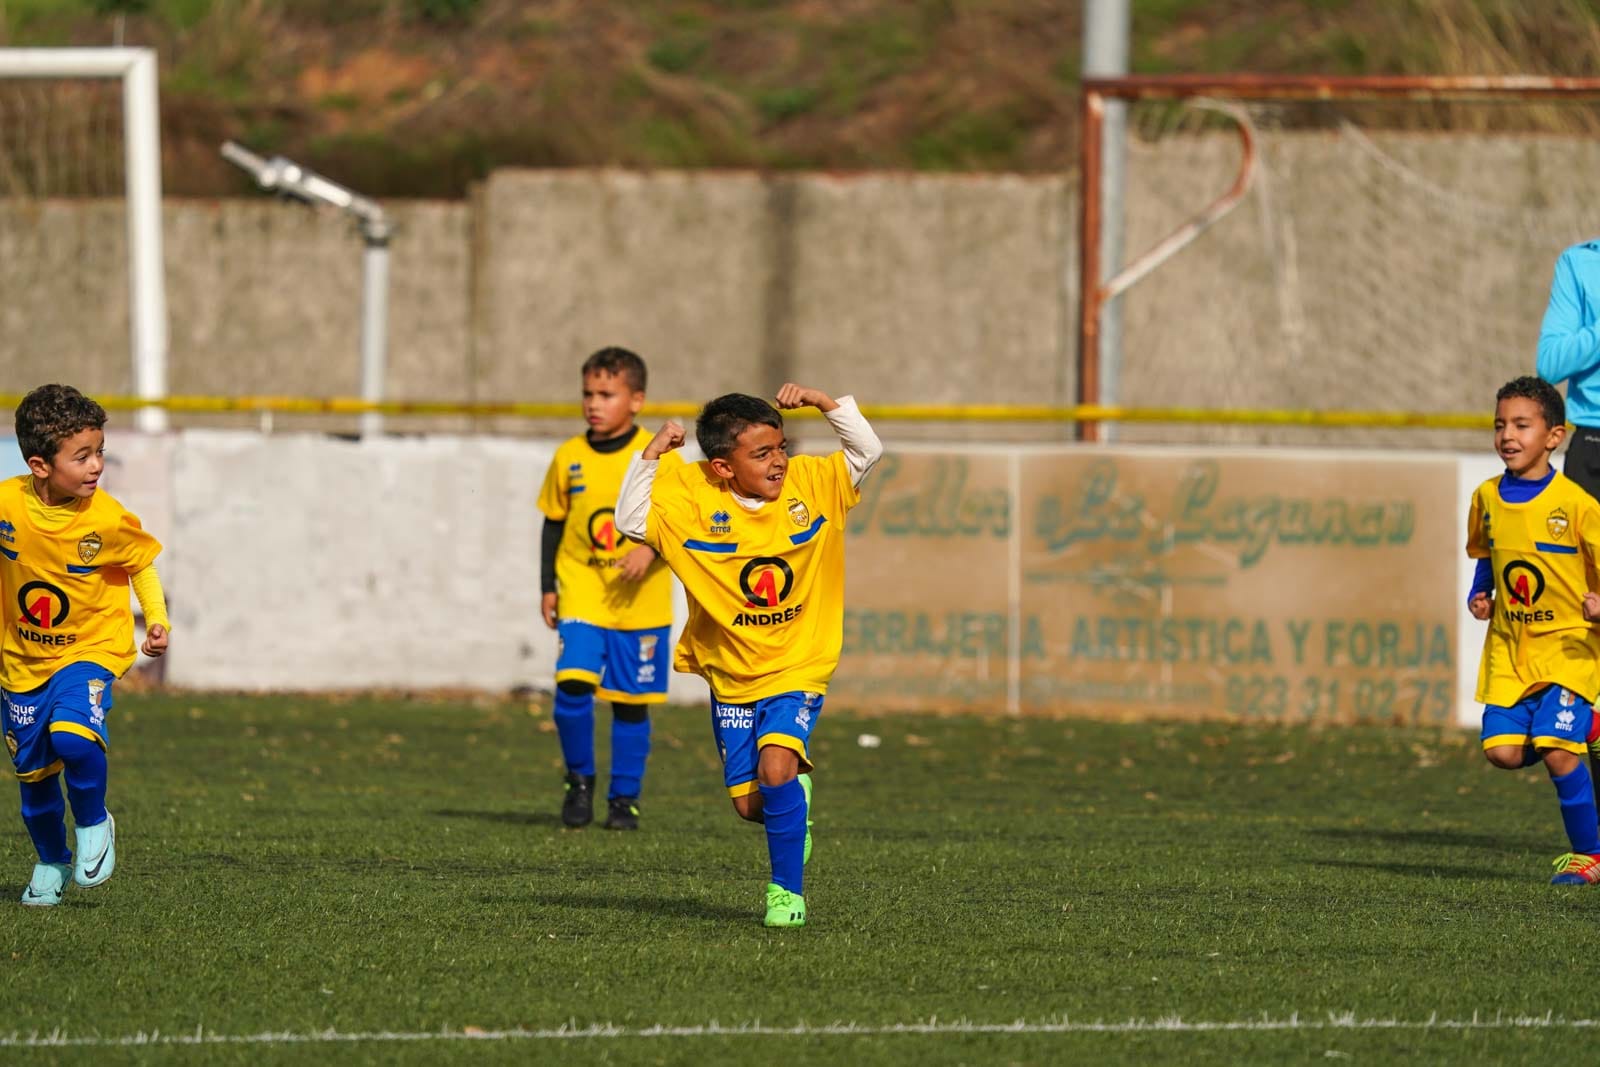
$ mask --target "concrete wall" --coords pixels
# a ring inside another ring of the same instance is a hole
[[[1075,397],[1076,183],[1063,177],[629,172],[623,171],[497,171],[468,203],[395,203],[390,393],[400,399],[567,400],[576,396],[576,363],[610,342],[634,346],[651,360],[655,399],[698,400],[729,389],[764,390],[791,377],[879,402],[1069,403]],[[1529,367],[1553,257],[1564,244],[1600,230],[1600,206],[1582,185],[1600,164],[1600,144],[1537,138],[1474,138],[1469,155],[1442,137],[1387,137],[1357,142],[1318,132],[1262,141],[1263,176],[1245,204],[1135,288],[1124,301],[1125,353],[1120,399],[1138,405],[1479,410],[1496,384]],[[166,210],[173,392],[339,395],[356,391],[361,242],[345,220],[260,199],[228,203],[170,201]],[[13,386],[66,377],[95,392],[124,393],[129,386],[121,212],[106,203],[0,203],[0,360]],[[1238,152],[1234,138],[1208,134],[1162,151],[1133,142],[1127,209],[1129,254],[1149,246],[1229,183]],[[1471,435],[1351,434],[1256,428],[1129,426],[1122,439],[1472,445]],[[1062,428],[891,428],[895,436],[1059,437]],[[555,433],[562,425],[399,421],[393,427]],[[277,419],[277,426],[346,430],[349,422]],[[180,424],[239,423],[185,415]]]
[[[1067,396],[1062,370],[1065,279],[1072,275],[1071,204],[1065,182],[1055,178],[801,177],[742,174],[645,174],[614,172],[497,172],[482,193],[476,377],[487,395],[565,401],[575,397],[575,362],[607,342],[634,346],[650,360],[659,398],[697,398],[734,390],[771,390],[794,377],[887,402],[959,402],[973,397],[1016,403]]]

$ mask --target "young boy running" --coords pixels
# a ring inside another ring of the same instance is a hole
[[[115,867],[115,822],[106,808],[108,734],[105,715],[112,709],[112,685],[136,660],[129,584],[139,599],[148,628],[142,651],[156,657],[167,651],[169,627],[162,588],[154,563],[161,547],[115,499],[96,489],[104,466],[104,409],[73,388],[47,384],[28,393],[16,410],[15,433],[30,473],[0,482],[0,604],[15,613],[0,640],[0,696],[5,706],[5,739],[21,789],[21,815],[39,857],[21,902],[39,907],[60,904],[69,877],[81,888],[101,885]],[[64,807],[58,778],[63,774],[76,828],[77,861],[67,845]]]
[[[1600,596],[1588,588],[1600,554],[1600,503],[1551,466],[1551,457],[1565,436],[1564,400],[1553,386],[1531,376],[1507,382],[1497,393],[1495,444],[1506,471],[1479,485],[1469,508],[1467,554],[1479,562],[1468,605],[1475,618],[1490,622],[1480,663],[1477,699],[1484,703],[1482,743],[1486,758],[1497,767],[1515,769],[1543,762],[1557,793],[1571,851],[1558,858],[1552,884],[1588,885],[1600,881],[1600,834],[1590,772],[1585,759],[1596,694],[1600,691],[1600,634],[1592,624],[1600,618]]]
[[[652,549],[628,543],[617,535],[613,519],[617,493],[629,461],[647,442],[634,421],[645,400],[647,366],[636,353],[612,346],[594,353],[581,365],[583,406],[588,429],[559,446],[548,470],[537,504],[545,517],[542,539],[541,613],[545,623],[560,634],[553,713],[567,770],[561,816],[566,827],[579,828],[592,822],[595,777],[594,708],[596,697],[612,702],[612,768],[605,828],[636,831],[639,824],[639,800],[652,735],[648,707],[667,700],[672,580]]]
[[[689,620],[675,652],[674,668],[704,677],[712,690],[712,728],[722,757],[727,790],[739,817],[765,825],[771,870],[766,896],[766,926],[804,926],[807,917],[802,871],[809,856],[810,770],[808,743],[842,647],[846,513],[860,500],[859,484],[882,454],[882,445],[850,396],[837,401],[819,391],[785,383],[776,396],[777,408],[817,407],[840,438],[842,449],[826,456],[789,456],[782,415],[766,400],[742,394],[727,394],[708,403],[696,422],[696,437],[706,460],[667,471],[659,461],[686,440],[683,426],[669,420],[628,468],[616,508],[619,532],[653,547],[684,584],[689,597]]]

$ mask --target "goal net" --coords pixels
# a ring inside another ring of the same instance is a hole
[[[0,338],[0,364],[9,370],[9,392],[54,379],[71,382],[93,393],[159,398],[165,394],[167,333],[160,210],[161,193],[154,53],[143,49],[0,49]],[[141,427],[159,430],[165,423],[162,411],[149,407],[138,414]]]
[[[1600,235],[1600,198],[1591,187],[1600,165],[1600,105],[1592,86],[1531,98],[1488,79],[1481,88],[1388,95],[1325,82],[1319,96],[1269,95],[1247,83],[1215,83],[1176,94],[1126,89],[1126,149],[1121,204],[1124,278],[1102,267],[1101,299],[1131,280],[1120,300],[1120,360],[1106,369],[1117,403],[1126,406],[1485,413],[1496,388],[1511,377],[1533,372],[1537,340],[1555,259],[1564,246]],[[1186,427],[1128,424],[1115,431],[1122,440],[1352,441],[1351,431],[1270,426]],[[1469,448],[1483,443],[1481,431],[1361,430],[1365,441]],[[1096,198],[1101,211],[1117,211],[1103,187]],[[1177,231],[1166,252],[1140,258]],[[1198,223],[1192,220],[1219,199],[1224,202]]]

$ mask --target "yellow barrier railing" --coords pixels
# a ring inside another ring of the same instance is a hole
[[[1351,411],[1205,409],[1201,408],[1143,408],[1093,405],[1060,406],[1000,405],[863,405],[867,418],[883,421],[945,422],[1024,422],[1043,423],[1120,422],[1298,426],[1333,428],[1394,428],[1488,430],[1494,425],[1491,414]],[[478,403],[415,401],[370,402],[350,397],[315,398],[265,395],[232,397],[170,396],[156,402],[128,396],[96,397],[107,410],[135,410],[151,406],[172,412],[214,414],[229,413],[335,415],[355,415],[505,417],[535,419],[580,419],[583,411],[578,403]],[[694,418],[702,405],[689,402],[648,403],[642,418]],[[21,394],[0,394],[0,405],[12,408],[23,399]]]

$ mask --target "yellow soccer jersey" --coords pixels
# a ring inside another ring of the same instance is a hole
[[[143,528],[138,519],[102,490],[73,506],[46,507],[35,493],[30,474],[0,481],[0,608],[7,612],[4,638],[0,643],[0,687],[16,694],[44,685],[57,670],[76,662],[92,662],[120,676],[136,659],[134,619],[130,601],[129,574],[152,565],[162,546]]]
[[[1470,558],[1491,560],[1495,581],[1494,605],[1481,658],[1476,699],[1485,704],[1509,707],[1534,690],[1549,684],[1561,685],[1592,703],[1600,692],[1600,631],[1583,619],[1581,605],[1586,592],[1596,589],[1595,560],[1600,557],[1600,503],[1559,471],[1538,495],[1524,504],[1508,503],[1499,498],[1499,475],[1482,483],[1474,493],[1469,510],[1467,552]]]
[[[689,620],[675,651],[674,669],[704,676],[717,699],[741,704],[789,691],[824,693],[839,660],[842,643],[846,513],[861,499],[841,451],[825,457],[792,456],[781,496],[753,513],[737,503],[727,485],[704,462],[656,472],[645,537],[683,582],[689,597]]]
[[[611,453],[596,452],[583,434],[573,437],[558,447],[541,489],[538,506],[547,519],[566,522],[555,563],[560,617],[609,629],[634,630],[671,625],[671,578],[667,567],[657,560],[639,583],[624,581],[617,569],[623,556],[636,547],[616,533],[614,521],[615,505],[629,461],[649,443],[650,435],[636,430],[630,443]]]

